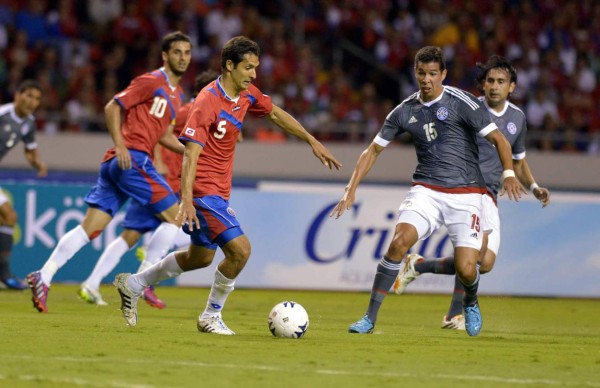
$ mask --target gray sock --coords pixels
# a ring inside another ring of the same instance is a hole
[[[477,265],[476,272],[476,278],[473,283],[468,285],[462,282],[463,287],[464,287],[463,306],[467,307],[473,305],[477,302],[477,293],[479,280],[480,276],[479,271],[479,265]]]
[[[377,267],[377,271],[374,280],[367,315],[372,322],[376,322],[378,312],[384,299],[399,273],[400,268],[400,264],[392,261],[384,256],[380,261]]]
[[[447,318],[450,319],[455,316],[462,314],[463,310],[463,299],[465,292],[464,287],[460,280],[459,280],[458,276],[455,276],[455,285],[449,310],[448,309]]]

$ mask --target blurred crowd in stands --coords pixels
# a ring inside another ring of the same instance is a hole
[[[551,151],[600,153],[600,2],[593,0],[422,0],[275,0],[271,1],[163,0],[0,0],[0,104],[10,101],[17,85],[25,78],[36,78],[45,88],[44,102],[37,115],[41,131],[46,133],[65,132],[104,132],[103,105],[136,75],[161,66],[160,37],[169,31],[180,30],[191,36],[194,44],[192,63],[182,84],[191,90],[194,76],[209,67],[219,71],[220,48],[232,36],[243,34],[258,42],[262,49],[257,85],[322,140],[352,142],[370,141],[391,109],[416,90],[413,73],[414,53],[422,46],[432,44],[443,47],[447,56],[448,76],[445,83],[479,94],[475,84],[476,62],[485,60],[490,54],[502,54],[513,60],[518,72],[518,86],[510,99],[527,114],[529,126],[529,147]],[[244,130],[245,137],[269,142],[288,141],[284,134],[267,127],[267,120],[249,120]]]

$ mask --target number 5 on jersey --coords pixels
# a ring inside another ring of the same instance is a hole
[[[218,124],[215,132],[213,133],[215,138],[220,139],[221,139],[225,136],[226,132],[226,127],[225,129],[226,124],[226,120],[221,120]]]

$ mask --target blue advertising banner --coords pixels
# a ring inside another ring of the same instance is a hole
[[[87,206],[83,199],[92,185],[86,184],[51,184],[2,182],[1,187],[11,200],[19,218],[15,234],[15,242],[11,259],[11,269],[17,276],[24,278],[27,273],[41,268],[62,236],[83,221]],[[57,273],[53,280],[60,282],[79,282],[87,278],[103,250],[121,231],[119,224],[125,216],[124,207],[115,217],[103,233],[80,251]],[[139,262],[131,250],[123,258],[113,273],[105,280],[110,283],[116,273],[136,271],[139,266]]]
[[[260,182],[256,188],[234,188],[230,203],[252,244],[252,255],[246,267],[237,279],[236,287],[258,288],[345,290],[370,290],[377,262],[386,251],[392,237],[399,205],[409,188],[365,185],[359,188],[355,205],[338,220],[328,216],[343,192],[344,185],[277,182]],[[530,194],[517,203],[502,199],[499,203],[502,226],[502,243],[494,271],[481,277],[480,293],[487,294],[592,297],[600,297],[600,194],[553,193],[551,204],[544,210]],[[13,271],[21,277],[44,264],[59,238],[83,218],[86,208],[83,198],[91,186],[72,184],[30,184],[3,182],[1,187],[12,196],[19,216],[19,226],[12,261]],[[79,282],[86,278],[105,246],[118,235],[123,214],[121,210],[103,234],[82,250],[57,273],[55,281]],[[452,246],[444,229],[413,247],[413,251],[430,258],[451,255]],[[423,275],[410,285],[409,292],[450,293],[454,284],[451,276]],[[209,286],[212,282],[214,269],[223,256],[219,250],[210,268],[185,273],[176,280],[176,284],[188,286]],[[139,264],[131,250],[105,281],[110,283],[117,272],[135,272]]]

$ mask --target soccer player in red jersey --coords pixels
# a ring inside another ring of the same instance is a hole
[[[47,312],[47,297],[53,276],[79,250],[102,232],[123,204],[130,199],[151,210],[162,221],[149,243],[148,257],[159,258],[165,255],[179,228],[175,220],[178,210],[178,199],[161,174],[156,171],[152,159],[157,142],[175,152],[184,153],[184,146],[173,136],[172,125],[183,98],[183,91],[179,83],[191,60],[191,44],[188,36],[180,32],[171,32],[162,39],[162,51],[163,67],[135,78],[126,89],[116,95],[105,107],[105,115],[108,129],[115,146],[106,152],[102,162],[97,183],[84,198],[89,207],[82,222],[62,237],[41,270],[28,274],[27,280],[33,294],[32,300],[35,308],[40,312]]]
[[[116,266],[124,254],[137,244],[140,239],[145,233],[153,231],[160,226],[161,220],[148,208],[141,205],[136,201],[132,201],[129,205],[122,225],[124,229],[121,234],[106,247],[88,278],[81,285],[79,296],[84,300],[95,305],[106,305],[100,292],[100,285],[102,281]],[[180,190],[180,178],[182,159],[182,154],[170,150],[160,145],[156,147],[154,165],[165,177],[168,184],[177,196]],[[205,86],[220,75],[214,70],[207,70],[197,76],[194,83],[193,94],[194,96]],[[185,125],[189,111],[192,105],[193,100],[179,108],[175,119],[174,133],[179,133]],[[167,305],[155,294],[151,285],[145,289],[142,296],[146,303],[153,307],[162,309]],[[189,236],[180,229],[170,245],[169,249],[182,249],[189,245]],[[159,258],[152,262],[146,258],[147,246],[137,251],[136,255],[145,258],[138,271],[140,272],[154,264]]]
[[[158,263],[137,275],[118,274],[115,283],[121,296],[121,309],[128,325],[133,326],[137,325],[137,301],[144,288],[159,281],[177,276],[184,272],[208,266],[212,263],[217,246],[221,248],[225,257],[218,266],[205,310],[200,314],[197,325],[199,331],[225,335],[235,334],[222,320],[221,311],[229,294],[234,288],[235,279],[244,267],[250,255],[251,247],[229,203],[235,147],[247,112],[260,117],[267,117],[279,127],[309,144],[315,156],[327,167],[339,169],[341,165],[326,148],[311,135],[291,116],[281,108],[272,104],[271,98],[252,85],[256,75],[260,51],[256,43],[246,37],[238,36],[228,41],[223,48],[221,56],[221,76],[202,90],[194,101],[186,124],[179,138],[185,145],[182,172],[181,202],[178,217],[191,237],[191,244],[188,250],[171,253]]]

